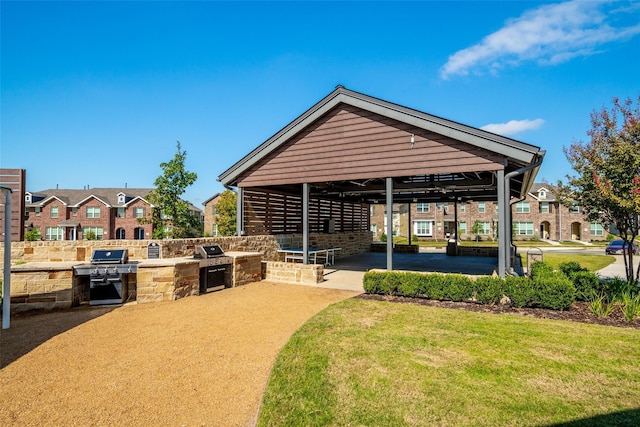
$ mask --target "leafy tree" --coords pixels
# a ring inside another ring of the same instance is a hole
[[[236,230],[236,216],[237,204],[236,206],[237,197],[236,193],[228,189],[221,193],[220,198],[216,206],[216,211],[217,215],[216,222],[218,226],[218,233],[222,236],[231,236],[235,234]]]
[[[39,228],[33,227],[29,227],[29,229],[25,232],[24,237],[25,241],[35,241],[42,240],[42,235]]]
[[[560,184],[560,194],[566,205],[574,201],[584,208],[586,216],[589,221],[601,223],[608,229],[611,224],[618,230],[619,237],[630,246],[639,232],[640,200],[640,94],[635,107],[631,98],[624,101],[614,98],[611,110],[604,107],[599,111],[593,111],[591,115],[591,128],[587,133],[591,138],[587,144],[577,140],[568,148],[564,148],[565,153],[577,175],[567,177],[568,181],[566,185]],[[640,267],[634,272],[632,250],[624,256],[627,280],[635,283],[640,277]]]
[[[148,194],[148,201],[156,207],[150,219],[140,219],[140,222],[150,221],[154,225],[153,238],[160,239],[165,237],[176,238],[193,237],[197,235],[201,227],[199,218],[189,208],[191,204],[180,198],[188,186],[192,185],[197,179],[197,173],[185,171],[186,151],[182,150],[180,142],[178,140],[176,154],[172,160],[159,164],[163,172],[154,182],[155,189]]]
[[[480,234],[484,231],[484,227],[482,223],[479,221],[475,221],[471,229],[471,233],[476,235],[475,236],[475,241],[480,241],[481,239]]]

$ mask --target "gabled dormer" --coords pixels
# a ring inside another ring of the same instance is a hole
[[[542,200],[546,200],[548,190],[545,188],[540,188],[537,193],[537,195],[538,199]]]
[[[117,204],[120,205],[125,205],[127,200],[126,194],[122,192],[121,192],[117,194]]]

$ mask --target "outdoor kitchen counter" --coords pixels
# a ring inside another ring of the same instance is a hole
[[[11,265],[11,272],[20,272],[43,271],[71,271],[73,266],[81,263],[74,261],[67,261],[65,262],[33,262]]]

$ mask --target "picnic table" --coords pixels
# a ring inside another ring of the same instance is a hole
[[[308,251],[309,257],[309,261],[315,264],[322,260],[324,265],[333,265],[335,262],[335,252],[341,250],[341,248],[310,248]],[[285,262],[290,262],[302,261],[304,257],[304,251],[300,248],[284,248],[277,251],[280,253],[284,253],[285,257]]]

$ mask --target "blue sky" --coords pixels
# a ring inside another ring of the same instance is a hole
[[[36,191],[49,188],[118,187],[150,187],[161,172],[159,164],[174,157],[178,139],[187,153],[186,169],[198,173],[198,180],[184,196],[197,206],[223,188],[216,180],[219,174],[329,93],[337,85],[475,127],[481,127],[540,147],[548,152],[538,178],[554,182],[572,172],[561,149],[576,140],[586,140],[591,111],[610,105],[612,97],[637,97],[640,92],[640,2],[206,2],[13,2],[1,1],[1,93],[0,166],[27,169],[27,190]]]

